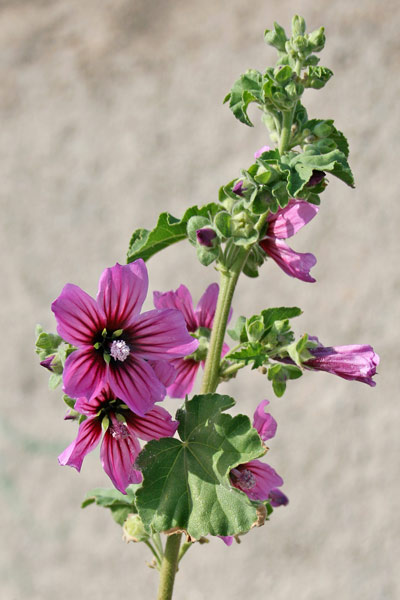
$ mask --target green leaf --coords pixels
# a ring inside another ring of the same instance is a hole
[[[166,438],[150,441],[139,455],[137,463],[144,476],[142,487],[136,494],[137,508],[145,527],[159,532],[177,528],[183,529],[192,537],[196,539],[209,534],[226,536],[248,531],[256,521],[256,507],[245,494],[231,486],[229,478],[229,471],[236,466],[263,455],[264,450],[256,430],[252,428],[248,417],[241,415],[234,417],[222,412],[234,405],[232,397],[215,394],[209,394],[188,399],[175,416],[180,423],[178,431],[181,439]]]
[[[290,379],[296,379],[302,376],[302,370],[295,365],[275,364],[269,368],[268,373],[268,379],[272,381],[273,389],[275,394],[279,397],[283,395],[286,389],[286,381]]]
[[[267,351],[264,346],[264,345],[258,342],[250,342],[245,344],[237,351],[229,355],[229,361],[233,360],[243,362],[247,365],[253,363],[252,369],[258,368],[268,362]]]
[[[220,209],[214,202],[199,208],[196,206],[187,209],[182,218],[178,219],[166,212],[160,214],[156,227],[152,230],[140,229],[136,230],[132,235],[127,255],[127,262],[129,263],[137,259],[141,258],[146,261],[158,252],[177,242],[181,241],[187,238],[187,224],[190,218],[194,216],[211,217]]]
[[[109,508],[115,521],[122,526],[129,513],[137,513],[135,502],[135,490],[140,486],[136,485],[129,485],[125,495],[115,489],[100,488],[96,488],[88,492],[81,506],[83,508],[95,503],[99,506]]]
[[[333,126],[334,120],[330,119],[326,120],[317,119],[313,119],[306,122],[305,128],[310,129],[313,133],[316,127],[321,124],[327,124],[331,127],[332,131],[329,136],[336,144],[337,148],[348,158],[349,154],[349,147],[348,142],[344,134]]]
[[[303,85],[307,88],[320,89],[324,87],[325,85],[333,75],[333,72],[328,68],[320,66],[310,66],[308,70],[307,76]]]
[[[42,360],[51,355],[56,354],[60,345],[63,341],[61,337],[55,334],[45,332],[40,325],[37,325],[36,330],[37,337],[35,350],[36,352]]]
[[[250,103],[253,102],[262,103],[262,76],[260,72],[250,69],[244,74],[234,83],[230,93],[226,97],[224,101],[225,103],[229,99],[229,106],[236,118],[243,123],[252,127],[253,125],[248,116],[247,109]]]
[[[245,330],[246,318],[243,316],[239,316],[233,329],[228,330],[228,333],[231,338],[235,341],[246,341],[247,339],[247,335]],[[244,333],[244,337],[242,340],[242,333]]]
[[[262,318],[263,316],[265,330],[267,331],[271,328],[275,321],[282,321],[288,319],[294,318],[302,314],[301,308],[296,307],[279,307],[273,308],[266,309],[261,312]]]
[[[288,192],[292,197],[296,197],[303,189],[307,184],[311,177],[314,169],[329,172],[343,181],[349,186],[354,187],[354,181],[353,176],[345,155],[339,149],[335,149],[328,152],[322,152],[316,144],[311,144],[305,147],[305,152],[296,155],[290,162],[291,170],[288,180]]]

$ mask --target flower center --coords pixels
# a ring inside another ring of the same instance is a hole
[[[130,353],[130,349],[126,342],[122,340],[114,340],[111,345],[110,350],[110,354],[113,359],[123,362],[126,360]]]
[[[110,432],[114,439],[118,441],[124,439],[126,439],[130,435],[128,430],[125,424],[123,423],[118,422],[116,419],[112,419],[112,424],[110,424]]]
[[[250,490],[256,486],[256,478],[250,470],[246,469],[241,470],[237,469],[232,469],[230,473],[233,480],[234,484],[241,488],[243,490]]]

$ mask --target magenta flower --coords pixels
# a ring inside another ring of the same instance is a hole
[[[182,314],[176,310],[153,310],[139,314],[147,293],[148,283],[147,268],[141,259],[130,264],[122,266],[118,263],[113,267],[105,269],[100,279],[96,301],[76,285],[67,284],[51,306],[58,323],[57,330],[62,338],[78,348],[66,359],[63,376],[64,390],[67,395],[74,398],[84,397],[90,398],[100,393],[103,388],[109,385],[113,393],[127,404],[136,414],[145,415],[155,403],[163,399],[166,393],[164,379],[169,368],[164,361],[184,356],[196,350],[199,343],[188,334]],[[160,361],[164,362],[158,366],[158,374],[153,366]]]
[[[315,336],[310,336],[309,340],[319,343],[317,347],[307,349],[314,356],[303,363],[305,367],[314,370],[326,371],[348,380],[354,380],[362,382],[372,386],[377,384],[372,378],[376,373],[376,368],[379,363],[379,357],[370,345],[352,345],[328,347],[324,347]]]
[[[219,291],[219,285],[215,283],[209,286],[198,302],[196,309],[194,309],[191,295],[186,286],[182,285],[175,291],[171,291],[163,293],[159,292],[154,292],[154,305],[159,309],[174,308],[180,310],[184,317],[188,331],[194,334],[200,338],[200,346],[196,356],[176,359],[170,362],[175,367],[176,374],[175,381],[166,390],[171,397],[182,398],[192,390],[200,363],[205,360],[207,349],[207,335],[209,335],[213,323]],[[229,350],[228,346],[224,343],[222,354],[223,356]]]
[[[132,483],[140,483],[142,479],[141,472],[134,468],[134,463],[141,449],[138,438],[148,441],[174,435],[179,423],[173,420],[166,410],[158,406],[153,407],[145,416],[137,415],[130,411],[125,404],[115,397],[108,385],[97,396],[90,399],[80,398],[76,401],[75,410],[88,417],[81,423],[76,439],[57,457],[61,465],[69,465],[80,471],[84,457],[97,446],[101,439],[103,427],[106,428],[101,447],[100,455],[103,468],[117,489],[124,494],[128,485]]]
[[[281,504],[287,504],[288,500],[286,496],[281,492],[276,489],[283,485],[283,480],[276,472],[273,468],[259,460],[253,460],[240,465],[230,471],[230,478],[232,485],[245,493],[252,500],[257,500],[262,501],[267,500],[271,501],[272,506],[277,506]],[[256,428],[263,442],[274,437],[277,428],[277,424],[275,420],[270,414],[265,412],[265,407],[269,404],[269,400],[264,400],[258,405],[254,414],[253,427]],[[282,501],[278,504],[278,499],[284,497],[286,502]]]
[[[285,273],[306,282],[315,282],[315,280],[310,274],[310,270],[316,263],[316,259],[314,255],[310,253],[298,253],[291,249],[283,240],[291,237],[312,219],[318,213],[318,207],[306,201],[291,199],[286,207],[278,210],[275,214],[269,214],[267,224],[266,237],[258,243],[270,258],[272,258]]]

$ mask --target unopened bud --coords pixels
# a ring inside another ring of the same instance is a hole
[[[138,514],[129,514],[123,525],[123,540],[127,542],[140,542],[148,540],[149,536],[144,527],[142,520]]]
[[[216,241],[217,236],[216,232],[210,228],[197,229],[196,234],[197,242],[201,245],[206,247],[211,248],[215,247],[217,240]]]

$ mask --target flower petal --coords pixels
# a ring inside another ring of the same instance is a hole
[[[55,315],[57,322],[57,332],[64,340],[76,346],[87,344],[92,344],[94,336],[105,328],[105,315],[96,303],[96,301],[79,287],[73,284],[66,284],[63,289],[59,297],[52,303],[51,308]]]
[[[176,372],[171,362],[166,361],[162,360],[158,360],[156,361],[148,361],[150,365],[153,369],[157,377],[165,387],[167,387],[172,384],[176,376]]]
[[[291,237],[296,233],[311,220],[315,217],[320,207],[303,200],[296,200],[292,199],[285,208],[278,210],[275,214],[271,214],[268,218],[268,228],[267,232],[269,236],[284,239]]]
[[[136,355],[149,360],[178,358],[189,355],[197,349],[199,341],[195,339],[188,333],[182,313],[180,311],[172,309],[156,309],[137,316],[129,331],[129,335],[132,341],[133,351]]]
[[[264,400],[258,405],[254,414],[253,427],[256,428],[262,440],[266,441],[274,437],[276,433],[277,428],[277,424],[274,418],[270,414],[265,412],[265,407],[269,404],[269,400]]]
[[[153,295],[154,306],[158,309],[162,309],[173,308],[179,310],[184,316],[184,317],[188,331],[192,332],[197,329],[197,323],[193,308],[193,303],[191,295],[187,287],[182,284],[176,291],[170,291],[163,293],[155,291]]]
[[[251,500],[267,500],[271,490],[282,485],[283,485],[283,479],[278,475],[274,469],[267,464],[257,460],[253,460],[239,466],[245,468],[253,474],[256,480],[256,484],[252,489],[243,490]]]
[[[267,152],[271,150],[271,149],[269,146],[265,145],[262,147],[254,153],[254,158],[258,158],[265,152]]]
[[[306,282],[315,282],[316,280],[310,275],[309,271],[317,263],[315,256],[310,253],[298,253],[291,249],[286,243],[279,239],[270,238],[266,238],[260,242],[260,245],[267,255],[271,257],[286,274]]]
[[[105,269],[100,278],[97,299],[98,304],[103,310],[107,319],[107,329],[114,331],[118,329],[123,329],[129,326],[134,316],[139,314],[147,294],[148,286],[148,278],[147,269],[143,260],[140,259],[127,265],[121,265],[117,262],[115,266]]]
[[[115,364],[111,363],[108,372],[108,382],[114,395],[126,403],[129,408],[138,415],[145,415],[153,406],[157,402],[163,400],[166,392],[165,387],[157,377],[151,366],[144,360],[131,354],[123,363]]]
[[[197,327],[207,327],[211,330],[215,314],[219,291],[219,287],[217,283],[210,284],[204,293],[201,297],[197,305],[195,312]],[[232,314],[232,310],[231,308],[228,320],[229,321]]]
[[[268,496],[268,499],[272,507],[286,506],[289,502],[288,498],[282,491],[277,488],[273,488],[270,492]]]
[[[233,536],[216,536],[219,537],[227,546],[231,546],[233,542],[234,538]]]
[[[82,397],[77,398],[75,404],[74,409],[80,413],[89,416],[95,416],[103,406],[105,406],[109,401],[114,399],[116,397],[112,394],[108,385],[104,385],[106,386],[100,390],[100,392],[90,398]]]
[[[179,422],[173,421],[171,416],[166,410],[159,406],[153,406],[155,407],[143,416],[139,416],[132,413],[127,416],[127,425],[129,429],[133,434],[142,439],[148,441],[155,439],[159,439],[163,437],[173,437],[179,425]]]
[[[140,471],[134,469],[134,465],[136,458],[140,451],[140,445],[137,439],[129,435],[121,438],[113,435],[110,428],[106,432],[101,447],[100,455],[103,468],[117,489],[125,495],[126,489],[131,483],[140,483],[142,479],[142,475]]]
[[[192,391],[200,363],[190,359],[177,359],[170,362],[175,367],[176,375],[174,382],[167,389],[168,395],[172,398],[183,398]]]
[[[100,354],[95,351],[93,347],[83,347],[74,351],[67,357],[64,368],[63,377],[63,389],[65,393],[72,398],[78,398],[83,397],[90,398],[100,392],[106,381],[106,364]]]
[[[84,457],[97,446],[100,440],[102,431],[101,424],[96,419],[89,418],[81,423],[76,439],[59,455],[58,460],[61,465],[68,465],[73,467],[80,471]]]

